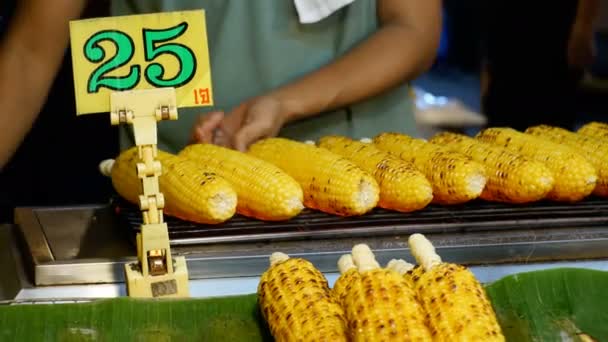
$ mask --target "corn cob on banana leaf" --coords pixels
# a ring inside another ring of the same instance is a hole
[[[591,136],[599,138],[608,139],[608,123],[594,121],[586,124],[580,127],[577,131],[579,134]]]
[[[309,262],[300,258],[290,258],[285,254],[277,252],[270,256],[271,264],[266,272],[262,274],[258,288],[259,304],[263,317],[267,322],[270,330],[276,341],[320,341],[333,342],[348,341],[347,327],[342,307],[336,302],[331,294],[326,278]]]
[[[371,342],[380,341],[432,341],[431,333],[425,322],[426,321],[423,308],[416,298],[415,290],[409,286],[403,274],[390,269],[380,267],[371,251],[367,245],[360,244],[353,247],[352,252],[352,257],[359,273],[358,277],[353,277],[348,285],[342,303],[346,314],[351,340]]]
[[[595,167],[580,154],[571,148],[534,136],[520,132],[510,128],[488,128],[479,133],[476,138],[481,141],[503,147],[513,153],[519,154],[543,163],[550,169],[553,174],[555,181],[553,189],[547,194],[547,198],[556,201],[577,202],[590,195],[597,185],[597,173]]]
[[[470,157],[403,134],[389,132],[380,134],[373,138],[374,145],[406,161],[414,164],[426,177],[430,181],[433,188],[433,203],[448,205],[461,204],[477,198],[481,195],[487,181],[486,171],[483,165],[474,161]]]
[[[185,147],[178,155],[187,158],[212,171],[229,181],[237,192],[238,200],[236,211],[242,215],[268,221],[280,221],[289,219],[298,215],[303,209],[303,191],[299,184],[291,177],[283,171],[270,163],[238,151],[210,144],[195,144]]]
[[[163,210],[166,214],[189,221],[206,224],[215,224],[223,222],[231,218],[235,213],[237,202],[237,195],[233,188],[226,180],[209,170],[179,156],[158,150],[157,157],[162,166],[162,173],[159,179],[159,190],[163,195],[165,204]],[[110,176],[114,187],[118,194],[130,202],[139,205],[139,197],[142,193],[141,181],[137,175],[136,166],[139,162],[138,149],[134,147],[124,151],[114,160],[109,160],[103,163],[102,171],[106,176]]]
[[[480,197],[485,200],[512,203],[527,203],[544,199],[553,188],[555,181],[552,173],[544,164],[510,152],[504,148],[495,146],[460,134],[445,132],[434,135],[430,142],[467,155],[485,166],[488,173],[488,181]]]
[[[354,216],[364,214],[375,208],[379,200],[379,187],[373,176],[361,169],[356,164],[341,156],[319,147],[283,138],[267,138],[250,145],[248,153],[253,156],[274,164],[293,177],[301,186],[304,192],[304,206],[328,213],[344,216]]]
[[[559,127],[555,127],[547,125],[539,125],[537,126],[529,127],[525,132],[538,137],[560,144],[564,145],[581,152],[584,157],[596,168],[598,175],[598,181],[593,193],[599,196],[608,196],[608,145],[604,139],[582,134],[575,133]]]
[[[420,275],[413,277],[413,282],[421,302],[425,310],[434,341],[464,342],[469,341],[505,341],[493,308],[484,289],[470,270],[461,265],[442,262],[441,258],[436,254],[433,245],[421,234],[412,234],[409,239],[410,250],[422,268]]]
[[[338,261],[338,269],[341,275],[337,278],[331,291],[332,295],[338,303],[342,306],[344,305],[344,299],[346,295],[350,290],[355,278],[359,278],[359,273],[357,268],[350,254],[345,254],[340,257]]]
[[[318,146],[349,159],[365,171],[373,175],[380,186],[380,192],[378,206],[388,209],[404,212],[409,212],[422,209],[430,203],[433,197],[431,185],[424,175],[411,164],[399,158],[379,149],[372,144],[367,144],[342,136],[327,136],[319,139]]]

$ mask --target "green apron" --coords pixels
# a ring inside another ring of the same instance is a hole
[[[158,148],[172,152],[177,152],[186,145],[194,122],[198,115],[214,110],[222,110],[228,112],[245,100],[276,88],[333,61],[375,32],[378,27],[376,0],[358,0],[315,24],[300,24],[293,0],[145,0],[135,1],[113,0],[112,15],[124,15],[196,9],[205,8],[215,107],[181,108],[178,121],[160,122],[158,128]],[[354,138],[371,137],[383,131],[396,131],[412,135],[416,135],[412,100],[409,94],[408,84],[404,84],[373,98],[345,108],[288,124],[280,132],[281,136],[299,140],[316,140],[323,135],[336,134],[345,135]],[[129,127],[121,131],[121,146],[125,148],[134,145]]]

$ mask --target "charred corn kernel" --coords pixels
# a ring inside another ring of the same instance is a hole
[[[485,200],[512,203],[526,203],[544,199],[553,188],[554,178],[550,170],[542,163],[526,158],[521,155],[512,153],[501,147],[495,146],[460,134],[445,132],[433,137],[430,141],[434,143],[467,155],[485,166],[488,173],[488,181],[480,197]]]
[[[258,299],[262,314],[268,325],[271,332],[276,341],[317,341],[336,342],[348,340],[347,328],[343,309],[332,297],[326,278],[309,261],[299,258],[290,258],[282,253],[272,253],[270,267],[261,277],[258,287]]]
[[[351,287],[353,282],[359,275],[357,268],[350,254],[347,254],[340,257],[338,261],[338,267],[340,274],[334,285],[332,289],[332,294],[336,301],[341,305],[343,305],[344,299]]]
[[[179,155],[190,159],[223,177],[231,183],[238,195],[237,212],[242,215],[268,221],[277,221],[286,220],[298,215],[303,209],[303,191],[299,184],[290,176],[274,165],[262,160],[238,151],[210,144],[196,144],[188,146],[181,151]]]
[[[380,189],[378,207],[404,212],[409,212],[419,210],[427,206],[433,198],[431,185],[424,175],[411,164],[399,158],[379,149],[373,145],[353,140],[343,136],[327,136],[320,139],[318,145],[350,160],[365,171],[373,175],[379,185]]]
[[[597,184],[593,193],[599,196],[608,196],[608,140],[586,135],[575,133],[562,128],[545,125],[531,126],[524,132],[569,147],[580,152],[596,169],[598,177]]]
[[[546,195],[550,200],[573,202],[579,201],[591,194],[597,183],[597,173],[594,166],[585,159],[582,155],[568,147],[534,136],[520,132],[510,128],[497,128],[484,129],[476,136],[478,140],[500,146],[510,151],[541,162],[552,171],[555,181],[554,188]]]
[[[304,206],[337,215],[348,216],[361,215],[368,212],[377,205],[379,198],[379,187],[373,176],[362,170],[354,163],[343,157],[325,149],[283,138],[267,138],[259,141],[251,145],[248,152],[251,155],[267,161],[279,167],[298,181],[304,192]]]
[[[584,135],[593,136],[593,137],[607,139],[608,137],[608,124],[606,123],[594,121],[595,122],[590,122],[584,125],[577,130],[577,133]]]
[[[380,134],[373,139],[374,145],[406,161],[414,164],[426,177],[431,183],[433,190],[433,202],[447,205],[464,203],[477,198],[480,196],[487,182],[486,171],[483,165],[474,161],[469,157],[426,142],[420,139],[416,139],[403,134],[389,132]]]
[[[380,267],[368,246],[361,244],[353,247],[352,252],[353,259],[358,268],[359,276],[353,279],[344,299],[343,304],[347,319],[352,341],[364,341],[368,342],[381,341],[432,341],[429,329],[425,323],[425,315],[421,304],[417,301],[414,289],[409,286],[403,275],[393,270]]]
[[[483,288],[470,270],[461,265],[442,262],[440,257],[436,254],[431,243],[422,234],[415,234],[409,237],[410,250],[424,270],[419,277],[413,277],[415,288],[427,314],[430,330],[435,341],[448,341],[452,342],[463,341],[505,341],[502,331],[492,306]]]
[[[208,224],[220,223],[229,219],[234,215],[237,202],[237,194],[227,181],[207,169],[203,168],[184,158],[159,150],[156,156],[162,166],[162,172],[159,178],[159,189],[165,198],[163,212],[169,215],[193,222]],[[119,195],[133,203],[139,203],[139,197],[142,193],[141,181],[137,175],[136,165],[139,161],[138,150],[136,146],[121,153],[113,162],[105,173],[111,177],[113,185]]]

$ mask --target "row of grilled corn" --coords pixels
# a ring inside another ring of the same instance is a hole
[[[385,268],[380,266],[368,246],[364,244],[354,246],[351,254],[342,256],[337,263],[341,274],[331,290],[328,285],[327,279],[313,264],[303,258],[293,258],[281,253],[274,253],[271,257],[271,265],[261,278],[258,287],[258,298],[261,311],[276,341],[505,341],[504,337],[492,306],[483,288],[471,271],[461,265],[443,262],[427,239],[422,234],[413,234],[409,240],[411,250],[420,266],[415,267],[402,260],[391,260]]]
[[[487,128],[474,137],[451,133],[441,133],[426,141],[395,133],[382,133],[366,143],[341,136],[326,136],[313,145],[282,138],[268,138],[256,143],[245,153],[209,144],[189,145],[176,155],[158,151],[158,156],[164,170],[160,178],[160,190],[166,198],[165,213],[192,221],[210,224],[225,222],[236,213],[267,221],[287,220],[297,215],[306,207],[342,216],[362,215],[376,207],[405,212],[420,210],[432,203],[449,205],[463,203],[476,198],[509,203],[527,203],[545,199],[574,202],[591,195],[608,196],[608,124],[592,122],[575,132],[548,126],[535,126],[522,133],[508,128]],[[120,154],[105,172],[112,177],[114,187],[121,196],[136,203],[141,190],[136,171],[137,149],[133,148]]]

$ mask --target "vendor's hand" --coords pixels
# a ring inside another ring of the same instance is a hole
[[[214,137],[214,132],[217,132],[220,125],[224,117],[224,113],[220,111],[215,111],[204,115],[200,115],[195,123],[194,123],[190,137],[189,144],[202,143],[215,143],[213,138],[217,138],[215,140],[220,136]]]
[[[589,29],[580,29],[574,26],[569,38],[567,55],[569,66],[577,68],[584,68],[592,64],[595,57],[595,51],[593,30]]]
[[[260,139],[276,136],[285,122],[285,109],[281,102],[277,99],[271,96],[261,96],[241,104],[230,113],[226,115],[220,112],[212,113],[201,117],[197,122],[193,130],[193,141],[200,142],[213,143],[219,145],[234,148],[241,151],[246,151],[249,145]]]

